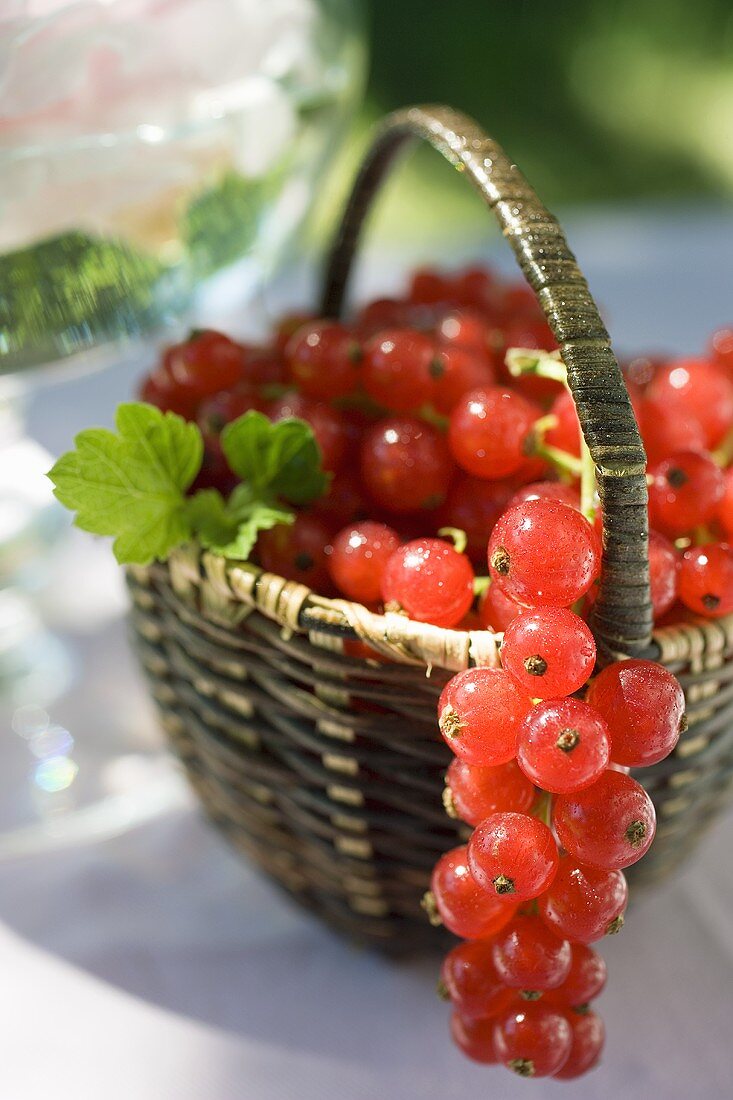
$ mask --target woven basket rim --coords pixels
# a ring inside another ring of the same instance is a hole
[[[458,671],[473,666],[500,667],[503,632],[442,628],[392,612],[378,613],[358,603],[341,598],[322,596],[303,585],[273,574],[252,563],[229,560],[191,544],[174,551],[166,563],[127,567],[131,575],[143,580],[150,574],[166,579],[176,592],[198,590],[197,611],[205,619],[229,629],[255,610],[281,627],[284,632],[318,637],[324,648],[336,648],[340,639],[362,641],[388,660],[401,664]],[[656,628],[646,657],[671,665],[684,664],[703,652],[724,655],[733,652],[733,614],[716,619],[694,617],[688,621]],[[615,659],[625,659],[630,655],[619,651]],[[353,656],[356,664],[370,658]]]

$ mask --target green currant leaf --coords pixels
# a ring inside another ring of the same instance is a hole
[[[321,453],[310,425],[300,419],[290,418],[273,424],[261,413],[251,410],[225,427],[221,437],[222,447],[231,470],[252,487],[254,495],[261,499],[280,497],[294,504],[305,504],[323,495],[329,485],[329,476],[321,469]]]
[[[237,486],[226,503],[217,490],[201,490],[188,503],[188,513],[193,532],[203,546],[225,557],[238,560],[248,560],[260,531],[282,524],[291,524],[294,520],[294,513],[275,502],[256,498],[247,484]]]
[[[75,450],[62,456],[49,473],[56,497],[76,514],[75,524],[86,531],[114,537],[113,551],[119,563],[147,564],[155,559],[164,559],[172,549],[190,538],[190,524],[187,515],[185,493],[200,469],[204,445],[198,427],[171,413],[163,413],[150,405],[130,403],[118,407],[116,418],[117,433],[104,429],[91,429],[81,432],[75,439]]]

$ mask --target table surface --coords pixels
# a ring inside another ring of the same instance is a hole
[[[436,961],[392,963],[346,944],[301,912],[238,859],[202,820],[172,761],[163,755],[149,704],[126,645],[122,583],[106,546],[76,534],[56,560],[54,582],[42,597],[44,611],[76,655],[77,673],[71,688],[52,707],[52,719],[108,754],[109,790],[139,771],[143,779],[135,826],[125,829],[125,804],[112,828],[89,821],[78,837],[0,857],[0,957],[3,1052],[0,1058],[0,1100],[329,1100],[454,1100],[476,1093],[498,1098],[559,1096],[564,1088],[589,1100],[731,1095],[730,1013],[733,982],[733,875],[730,858],[733,816],[720,821],[701,845],[698,857],[676,880],[637,901],[623,934],[603,944],[611,979],[600,1004],[609,1035],[603,1068],[574,1086],[544,1081],[528,1084],[500,1071],[473,1066],[456,1054],[446,1036],[447,1009],[434,996]],[[571,239],[621,349],[696,351],[715,325],[731,319],[731,214],[715,210],[670,210],[585,213],[567,218]],[[114,403],[129,394],[138,363],[37,394],[31,408],[31,433],[55,453],[67,447],[74,432],[84,425],[109,422]],[[400,265],[382,251],[365,266],[364,280],[373,287],[395,279]],[[12,736],[4,719],[0,758]]]

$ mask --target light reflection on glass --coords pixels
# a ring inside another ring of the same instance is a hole
[[[68,756],[52,756],[40,762],[35,769],[34,778],[36,785],[42,790],[49,793],[53,793],[67,789],[73,782],[78,772],[78,765]]]

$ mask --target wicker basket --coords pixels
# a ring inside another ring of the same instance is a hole
[[[436,698],[451,672],[475,664],[498,665],[500,636],[435,628],[394,615],[379,616],[343,600],[321,598],[304,587],[255,568],[189,549],[174,554],[167,564],[129,571],[137,645],[167,732],[208,814],[230,840],[303,904],[352,937],[395,951],[413,951],[437,940],[419,905],[436,858],[467,831],[445,815],[440,798],[449,754],[436,729]],[[381,127],[354,186],[330,260],[322,308],[325,315],[338,315],[364,214],[396,152],[417,137],[426,140],[468,176],[498,220],[557,338],[597,474],[604,515],[604,566],[593,626],[602,660],[641,654],[661,661],[678,675],[687,695],[689,727],[672,756],[639,776],[655,800],[660,823],[656,843],[633,877],[652,881],[675,869],[726,801],[733,765],[733,617],[652,631],[648,578],[645,457],[623,380],[598,312],[560,228],[501,148],[467,117],[445,108],[418,107],[393,114]],[[381,662],[345,655],[345,640],[362,639],[384,656]]]

